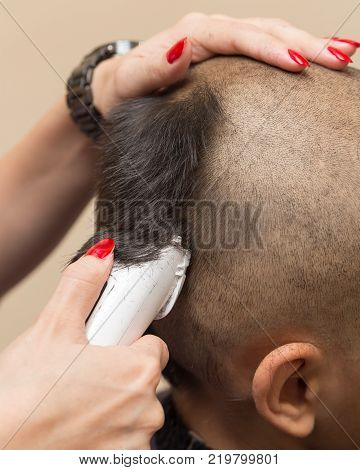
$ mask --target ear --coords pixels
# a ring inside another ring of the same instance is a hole
[[[293,343],[284,345],[274,350],[266,356],[258,366],[253,379],[252,388],[253,396],[258,413],[269,422],[283,431],[296,437],[306,437],[312,432],[315,422],[315,409],[320,381],[320,373],[322,362],[322,356],[320,350],[310,343]]]

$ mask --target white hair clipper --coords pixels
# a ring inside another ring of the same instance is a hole
[[[190,252],[181,247],[181,239],[177,238],[171,245],[163,249],[158,259],[140,264],[126,267],[120,264],[114,265],[106,285],[86,323],[86,336],[91,344],[102,346],[123,345],[129,345],[141,337],[154,320],[163,318],[168,315],[179,295],[185,280],[185,273],[190,260]]]

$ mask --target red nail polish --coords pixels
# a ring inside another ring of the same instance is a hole
[[[332,37],[331,39],[335,41],[346,43],[355,47],[359,48],[360,46],[360,42],[350,39],[341,38],[337,37]]]
[[[351,58],[348,55],[341,51],[331,46],[330,46],[326,49],[332,54],[339,60],[342,62],[348,63],[352,63],[353,62]]]
[[[85,256],[91,255],[101,259],[103,259],[113,252],[115,245],[114,240],[110,238],[106,238],[93,245],[85,254]]]
[[[294,61],[299,65],[306,67],[310,66],[310,65],[307,59],[303,56],[294,50],[288,49],[289,56],[290,56],[293,61]]]
[[[183,51],[186,41],[186,37],[180,40],[171,47],[166,54],[166,57],[169,64],[171,64],[175,62],[182,55]]]

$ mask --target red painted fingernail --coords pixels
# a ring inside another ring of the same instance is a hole
[[[297,52],[293,50],[289,49],[288,50],[289,56],[290,56],[293,61],[294,61],[299,65],[306,67],[310,66],[310,65],[307,59]]]
[[[330,38],[335,41],[341,42],[349,44],[358,48],[360,47],[360,42],[350,39],[335,37]]]
[[[339,60],[342,62],[348,63],[352,63],[353,62],[351,58],[348,55],[341,51],[331,46],[330,46],[326,49],[332,54]]]
[[[187,39],[186,37],[180,40],[171,47],[166,54],[166,57],[169,64],[171,64],[175,62],[182,55],[183,51]]]
[[[91,255],[101,259],[103,259],[113,252],[115,245],[114,240],[111,238],[106,238],[93,245],[85,254],[85,256]]]

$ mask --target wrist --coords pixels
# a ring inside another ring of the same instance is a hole
[[[96,107],[104,117],[116,104],[118,104],[121,99],[117,91],[116,82],[116,71],[123,58],[120,56],[115,56],[98,64],[94,71],[92,83],[92,90],[94,103]]]
[[[85,56],[82,61],[72,72],[67,82],[67,104],[70,110],[71,117],[85,134],[96,140],[102,133],[101,121],[103,117],[116,103],[118,97],[116,83],[117,66],[121,59],[117,56],[126,54],[139,43],[135,41],[123,40],[119,40],[98,47]]]

